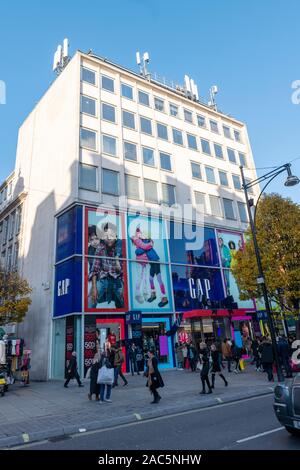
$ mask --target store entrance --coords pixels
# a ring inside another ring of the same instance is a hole
[[[142,325],[142,337],[143,349],[145,360],[147,360],[147,353],[149,349],[153,349],[160,364],[167,364],[169,361],[169,357],[168,338],[165,331],[165,322],[160,322],[158,323],[148,323]]]

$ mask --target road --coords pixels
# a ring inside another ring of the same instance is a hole
[[[289,435],[281,426],[274,415],[272,405],[272,396],[267,396],[242,400],[234,403],[221,405],[210,408],[177,414],[167,417],[163,416],[152,420],[120,426],[106,430],[96,431],[75,435],[65,439],[53,442],[49,441],[23,446],[22,449],[57,450],[126,450],[149,450],[153,449],[162,450],[254,450],[300,450],[300,439]]]

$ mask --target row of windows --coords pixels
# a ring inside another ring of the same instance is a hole
[[[234,201],[227,198],[221,198],[217,196],[209,195],[210,210],[208,210],[207,200],[207,194],[195,191],[194,194],[196,204],[201,206],[204,213],[219,217],[224,217],[229,220],[236,220],[237,218]],[[176,186],[164,183],[161,184],[161,198],[159,198],[158,190],[159,184],[155,181],[143,178],[144,198],[146,202],[155,203],[163,203],[171,206],[176,203]],[[97,179],[98,171],[98,167],[84,164],[80,164],[79,179],[80,188],[98,192],[98,183]],[[120,196],[119,179],[119,172],[103,168],[102,171],[102,193],[116,196]],[[132,175],[125,175],[125,192],[127,197],[131,199],[141,200],[140,182],[140,178]],[[248,221],[246,211],[245,204],[238,201],[237,205],[240,219],[243,223]]]
[[[0,247],[5,244],[20,232],[22,216],[22,206],[20,206],[8,216],[1,222],[0,223]]]
[[[208,125],[206,117],[197,113],[195,118],[194,112],[184,108],[181,110],[179,106],[171,102],[166,103],[161,97],[153,96],[153,105],[151,102],[152,99],[149,93],[138,89],[137,94],[138,103],[148,107],[154,107],[155,110],[165,113],[169,113],[171,116],[179,118],[183,117],[186,122],[197,125],[202,128],[208,128]],[[224,136],[230,139],[233,139],[238,142],[242,142],[241,133],[238,129],[232,129],[228,126],[223,124],[222,128]],[[101,82],[101,88],[110,92],[115,93],[115,80],[110,77],[103,75],[100,76]],[[82,80],[93,85],[96,85],[96,73],[93,71],[83,67],[82,70]],[[130,100],[135,100],[134,88],[128,84],[121,83],[121,96]],[[220,125],[217,121],[210,119],[209,122],[209,127],[211,131],[220,134]]]
[[[222,170],[216,170],[214,168],[207,166],[204,167],[206,182],[213,184],[218,184],[225,187],[229,187],[228,176],[226,172]],[[191,166],[192,178],[200,180],[204,180],[202,169],[200,164],[195,162],[191,162]],[[239,175],[231,175],[234,189],[238,190],[242,190],[241,179]],[[217,183],[216,175],[215,171],[217,171],[219,180]],[[251,180],[245,179],[247,184]],[[253,192],[252,188],[249,188],[249,192]]]
[[[85,128],[81,128],[80,137],[81,135],[81,146],[97,152],[97,132]],[[205,139],[200,138],[200,144],[202,153],[213,157],[212,148],[213,147],[215,156],[220,159],[225,159],[224,151],[222,146],[216,143],[212,143]],[[116,156],[117,150],[117,137],[107,135],[102,137],[103,152]],[[227,155],[228,159],[231,163],[238,164],[238,163],[244,167],[247,167],[246,155],[231,148],[226,148]],[[152,121],[146,118],[140,117],[142,132],[152,136]],[[157,130],[157,137],[164,140],[168,140],[168,128],[164,125],[156,122]],[[190,149],[198,151],[198,139],[193,135],[187,133],[187,145]],[[180,130],[172,128],[173,142],[174,144],[183,145],[183,134]],[[137,147],[137,144],[131,143],[131,146]]]
[[[17,242],[13,245],[10,245],[6,250],[6,248],[1,251],[1,253],[0,264],[8,271],[17,271],[18,269],[19,247],[19,242]]]
[[[6,186],[1,190],[0,195],[0,206],[3,203],[11,196],[12,192],[12,183],[10,183],[10,184]]]

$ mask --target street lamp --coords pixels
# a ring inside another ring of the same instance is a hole
[[[299,178],[291,173],[291,164],[288,163],[283,165],[252,181],[246,182],[242,166],[240,166],[242,181],[242,187],[244,191],[248,214],[253,240],[258,270],[257,284],[260,285],[263,293],[269,328],[271,335],[271,340],[272,340],[278,379],[279,382],[284,382],[284,377],[279,358],[275,330],[273,322],[272,315],[264,273],[262,265],[259,247],[257,242],[255,221],[256,219],[256,208],[261,197],[266,188],[271,182],[274,179],[280,174],[286,171],[287,173],[287,178],[284,184],[289,187],[296,185],[300,182]],[[253,219],[251,211],[251,207],[254,203],[254,200],[249,200],[248,193],[248,189],[266,180],[268,181],[263,188],[257,200]]]

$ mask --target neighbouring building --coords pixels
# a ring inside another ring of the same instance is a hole
[[[245,124],[188,95],[182,87],[169,86],[150,76],[145,77],[97,56],[77,51],[63,71],[54,81],[21,126],[19,132],[15,170],[0,187],[0,261],[9,269],[17,269],[29,282],[33,289],[31,307],[24,323],[18,326],[18,331],[32,351],[32,378],[63,378],[67,361],[74,348],[78,353],[81,375],[90,365],[98,343],[102,348],[108,334],[112,342],[121,339],[124,347],[134,340],[143,350],[151,346],[156,349],[161,367],[172,368],[175,364],[174,348],[176,323],[181,327],[176,333],[176,341],[224,338],[231,335],[240,343],[243,336],[253,335],[257,326],[252,317],[255,307],[252,301],[240,301],[238,289],[230,270],[235,251],[243,248],[243,233],[247,226],[247,217],[239,171],[241,164],[249,181],[256,178],[255,166]],[[184,205],[193,209],[181,216]],[[195,219],[197,213],[202,219],[199,224]],[[190,243],[196,230],[195,244]],[[253,199],[258,197],[254,187]]]

